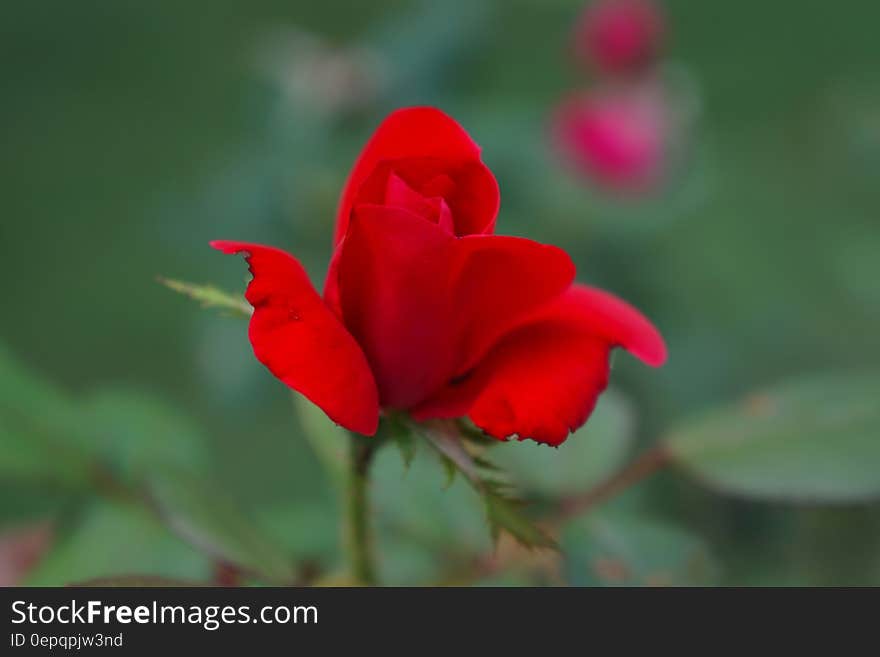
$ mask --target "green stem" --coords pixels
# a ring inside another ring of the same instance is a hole
[[[376,439],[353,434],[350,437],[350,458],[346,497],[346,541],[352,573],[359,583],[369,586],[377,585],[369,519],[368,478],[369,468],[378,443]]]

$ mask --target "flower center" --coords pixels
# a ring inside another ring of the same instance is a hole
[[[442,195],[427,196],[415,190],[394,172],[390,172],[387,178],[384,201],[386,205],[404,208],[433,223],[437,224],[450,234],[454,234],[454,226],[452,213],[450,209]]]

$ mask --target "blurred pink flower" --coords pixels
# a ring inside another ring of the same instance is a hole
[[[626,74],[640,72],[653,63],[661,48],[665,27],[663,18],[657,5],[650,0],[598,0],[589,5],[577,22],[574,34],[574,51],[578,60],[602,74]]]
[[[563,100],[552,117],[552,136],[554,144],[562,159],[581,175],[607,189],[633,193],[647,192],[654,188],[664,177],[673,125],[664,93],[654,85],[648,84],[635,87],[602,87],[589,91],[576,93]]]

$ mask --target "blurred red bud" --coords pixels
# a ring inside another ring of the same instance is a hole
[[[673,125],[664,94],[652,85],[633,88],[600,88],[571,96],[563,101],[553,116],[552,133],[554,144],[563,160],[579,173],[600,186],[616,191],[635,193],[647,192],[654,188],[664,177],[670,139]]]
[[[577,22],[574,35],[574,51],[578,60],[600,73],[613,74],[627,74],[640,72],[652,64],[660,50],[665,30],[663,18],[657,5],[649,0],[599,0],[589,5]]]

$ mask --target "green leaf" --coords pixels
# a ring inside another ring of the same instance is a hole
[[[252,308],[242,296],[227,292],[211,285],[201,285],[162,277],[158,277],[158,282],[174,291],[187,296],[200,303],[203,308],[215,308],[225,311],[232,316],[248,318],[252,315]]]
[[[494,493],[489,493],[484,495],[487,516],[494,541],[498,539],[499,530],[503,529],[513,536],[521,545],[528,547],[558,548],[556,542],[521,512],[522,503],[517,500]]]
[[[75,407],[72,401],[63,391],[48,380],[33,371],[13,356],[6,346],[0,343],[0,414],[31,418],[40,421],[40,427],[52,427],[64,424],[75,412]]]
[[[207,579],[211,572],[211,562],[174,536],[158,523],[152,515],[141,508],[116,503],[102,502],[93,506],[63,534],[59,536],[49,553],[30,574],[25,584],[37,586],[56,586],[76,581],[85,581],[96,578],[113,577],[135,571],[165,577]]]
[[[37,485],[51,489],[78,490],[89,490],[92,484],[93,472],[89,460],[77,450],[62,442],[53,439],[29,427],[11,426],[8,421],[0,416],[0,478],[20,484]]]
[[[193,467],[206,461],[206,451],[202,434],[193,421],[170,404],[148,393],[134,389],[116,388],[98,389],[80,402],[73,400],[14,361],[7,353],[0,351],[0,383],[4,396],[0,402],[0,474],[10,480],[23,483],[37,483],[51,487],[86,489],[94,487],[99,468],[133,480],[161,465]]]
[[[61,390],[21,363],[0,343],[0,476],[15,482],[68,489],[87,489],[92,479],[91,463],[73,435],[79,428],[79,418],[76,406]]]
[[[88,432],[94,437],[96,453],[118,473],[133,481],[140,481],[146,474],[163,467],[202,468],[207,460],[207,450],[203,433],[191,418],[169,403],[151,394],[134,389],[106,388],[91,393],[83,405],[81,421]]]
[[[45,486],[35,481],[29,481],[25,483],[13,481],[4,476],[0,478],[0,527],[12,526],[29,522],[55,517],[78,505],[86,495],[84,490],[80,495],[68,488],[49,489]]]
[[[476,446],[480,446],[485,448],[500,445],[505,443],[490,436],[474,425],[468,419],[460,419],[455,422],[461,438]]]
[[[509,493],[507,482],[498,478],[501,472],[483,457],[474,457],[463,444],[458,426],[453,423],[440,422],[427,425],[418,425],[420,432],[440,456],[440,460],[449,472],[460,471],[474,489],[482,496],[486,510],[486,516],[493,540],[497,540],[501,528],[506,531],[525,547],[555,547],[555,542],[530,520],[521,510],[522,502]]]
[[[265,534],[261,528],[252,523],[248,515],[219,489],[211,486],[205,481],[179,471],[170,470],[155,477],[150,484],[150,496],[160,517],[169,528],[182,539],[214,558],[232,564],[269,582],[283,584],[292,582],[296,574],[291,560],[285,550]]]
[[[438,454],[439,461],[443,468],[445,475],[445,483],[444,488],[449,488],[455,481],[458,470],[457,464],[444,454]]]
[[[399,451],[404,464],[408,468],[412,463],[417,451],[417,444],[412,432],[405,422],[394,416],[389,416],[385,421],[388,433],[391,439],[397,447]]]
[[[566,527],[561,540],[566,576],[572,586],[633,586],[637,585],[664,586],[709,585],[717,578],[717,565],[703,541],[684,530],[637,514],[602,510],[579,518]]]
[[[631,450],[634,438],[634,420],[631,406],[625,398],[614,390],[609,390],[603,395],[588,422],[557,448],[527,440],[506,442],[493,449],[492,458],[494,462],[504,468],[522,488],[550,497],[556,497],[587,489],[599,483],[624,465]]]
[[[853,502],[880,497],[880,375],[851,375],[803,380],[755,394],[740,403],[726,406],[686,421],[674,428],[666,442],[671,457],[686,471],[708,486],[728,493],[754,498],[801,502]]]
[[[505,471],[484,457],[478,456],[473,456],[473,461],[481,470],[500,474]]]

